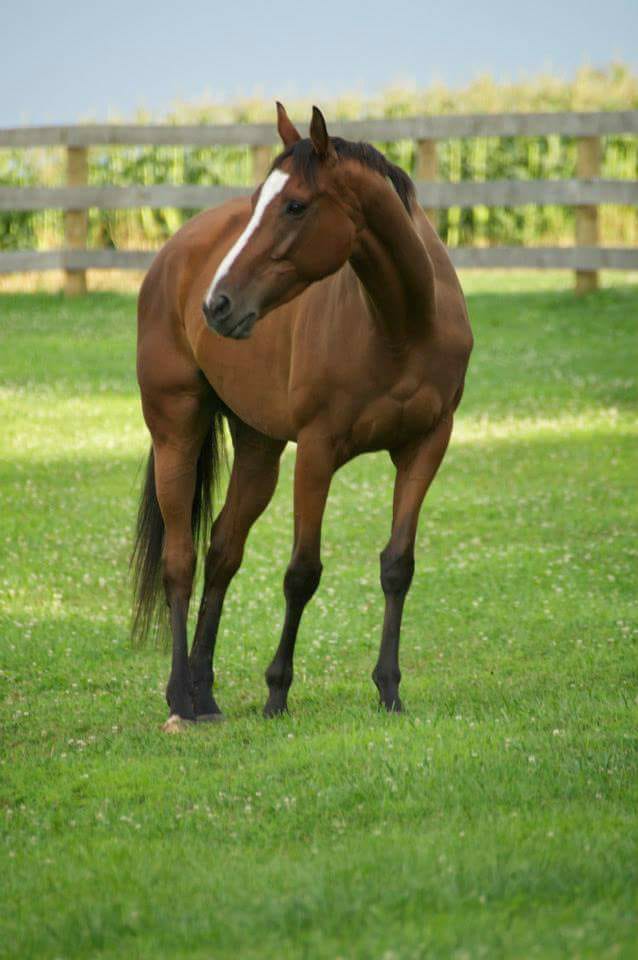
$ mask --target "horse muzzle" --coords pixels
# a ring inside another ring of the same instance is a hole
[[[220,335],[231,339],[244,339],[249,337],[258,318],[258,311],[254,309],[247,309],[238,304],[234,304],[227,294],[218,293],[210,301],[205,299],[201,307],[208,327]]]

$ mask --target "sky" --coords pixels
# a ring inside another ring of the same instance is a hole
[[[137,108],[147,108],[157,120],[178,100],[229,100],[252,95],[283,99],[311,95],[319,101],[347,92],[372,96],[392,84],[424,87],[435,81],[458,87],[487,72],[499,80],[518,80],[547,70],[568,78],[582,64],[599,66],[618,58],[638,68],[638,0],[536,0],[532,3],[501,0],[367,0],[243,0],[168,2],[161,0],[111,0],[98,4],[88,0],[0,0],[0,126],[133,119]]]

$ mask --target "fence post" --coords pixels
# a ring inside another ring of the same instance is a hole
[[[252,147],[253,181],[255,184],[259,184],[266,178],[271,162],[271,147],[267,145],[260,145]]]
[[[417,140],[416,174],[414,178],[418,181],[426,181],[435,182],[437,178],[437,164],[436,141],[431,139]],[[425,207],[424,212],[436,230],[437,228],[437,209]]]
[[[599,137],[580,137],[577,141],[577,178],[582,179],[594,178],[600,176],[601,158],[601,142]],[[582,206],[575,209],[575,241],[577,246],[597,246],[599,241],[598,220],[598,206]],[[575,282],[575,293],[581,295],[596,290],[598,286],[598,272],[594,270],[582,271],[576,271]]]
[[[65,210],[64,220],[65,238],[66,248],[72,250],[86,249],[88,229],[88,210]],[[86,147],[67,147],[66,163],[67,181],[67,186],[85,186],[88,181],[88,152]],[[65,294],[69,296],[75,296],[87,293],[86,270],[67,270],[65,272]]]

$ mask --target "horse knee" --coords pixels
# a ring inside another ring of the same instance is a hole
[[[322,565],[320,561],[303,558],[294,558],[286,571],[284,582],[284,592],[287,600],[293,603],[304,605],[308,602],[318,588],[322,572]]]
[[[390,546],[380,553],[380,575],[381,583],[384,594],[405,594],[411,583],[414,571],[414,555],[412,547],[399,552]]]

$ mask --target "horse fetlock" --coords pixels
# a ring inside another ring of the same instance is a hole
[[[401,681],[402,674],[398,667],[392,668],[387,668],[377,665],[372,672],[372,678],[375,684],[380,690],[391,685],[398,687]]]
[[[270,690],[281,690],[287,693],[293,681],[293,669],[292,665],[286,665],[282,667],[278,664],[271,664],[266,671],[265,676],[266,682]]]
[[[291,663],[282,664],[276,661],[266,669],[265,677],[269,690],[268,700],[264,708],[264,715],[268,717],[278,715],[287,712],[287,695],[293,680],[293,668]]]
[[[400,712],[402,709],[401,701],[399,695],[399,687],[401,679],[401,671],[397,668],[384,668],[377,665],[372,674],[372,678],[378,690],[381,704],[390,712]]]
[[[211,674],[211,679],[205,682],[195,681],[193,688],[193,704],[195,713],[198,719],[202,716],[208,716],[221,715],[221,711],[212,693],[213,682]]]
[[[194,707],[193,690],[190,685],[187,686],[175,684],[170,680],[166,690],[166,701],[169,707],[171,715],[176,715],[184,719],[190,720],[194,720],[196,715]]]

